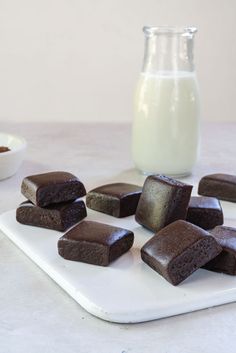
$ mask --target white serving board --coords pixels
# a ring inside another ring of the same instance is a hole
[[[140,248],[153,234],[140,226],[134,221],[134,217],[118,219],[88,209],[88,220],[94,220],[123,227],[134,231],[135,241],[133,248],[119,259],[106,268],[97,266],[64,260],[57,254],[57,240],[63,233],[45,229],[22,225],[15,221],[15,209],[0,215],[0,229],[22,250],[58,284],[85,309],[92,314],[102,319],[113,322],[126,323],[142,322],[152,320],[232,302],[236,300],[236,277],[215,273],[202,269],[198,270],[180,285],[174,287],[144,263],[140,257]],[[236,204],[222,202],[225,215],[225,225],[236,226]]]

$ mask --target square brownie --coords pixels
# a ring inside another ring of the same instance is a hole
[[[220,173],[216,174],[213,174],[204,176],[200,181],[199,183],[198,192],[199,195],[215,197],[221,200],[236,202],[236,175],[232,175]]]
[[[36,206],[29,201],[24,202],[20,204],[16,211],[16,218],[19,223],[33,226],[46,228],[55,230],[60,231],[64,231],[66,230],[83,219],[87,216],[86,207],[82,199],[73,201],[55,204],[42,208],[43,207]]]
[[[107,266],[112,262],[128,251],[132,247],[134,240],[134,233],[128,230],[97,222],[89,221],[83,221],[75,226],[60,238],[58,242],[58,251],[60,255],[67,260],[78,261],[101,266]]]
[[[135,216],[137,222],[150,230],[156,232],[167,225],[179,219],[186,219],[188,204],[191,196],[192,186],[162,175],[153,175],[148,177],[147,178],[144,184],[142,194],[139,201]]]
[[[125,217],[135,214],[137,207],[142,191],[142,187],[136,185],[124,183],[113,183],[98,187],[92,190],[87,194],[86,199],[86,203],[87,207],[92,209],[118,218]]]
[[[224,273],[230,275],[236,275],[236,228],[223,226],[218,226],[213,229],[210,233],[218,243],[224,250],[216,257],[205,265],[204,268],[211,271]]]
[[[222,225],[224,220],[223,213],[220,202],[218,199],[211,197],[206,197],[191,197],[188,209],[186,220],[187,221],[207,230],[212,229],[218,225]]]
[[[44,207],[50,204],[71,201],[83,196],[87,193],[83,184],[77,177],[70,173],[66,172],[56,171],[58,172],[52,172],[29,176],[23,179],[21,190],[22,194],[35,205],[40,207]]]
[[[167,226],[161,230],[144,245],[141,250],[141,256],[144,262],[157,272],[173,285],[177,285],[183,281],[199,268],[201,267],[215,257],[222,251],[221,247],[209,233],[199,227],[182,220],[178,220]]]

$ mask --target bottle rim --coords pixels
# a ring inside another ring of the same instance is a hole
[[[191,36],[197,32],[197,28],[193,26],[182,27],[172,26],[144,26],[143,29],[144,34],[148,36],[163,34],[169,35],[173,35],[177,34],[185,36]]]

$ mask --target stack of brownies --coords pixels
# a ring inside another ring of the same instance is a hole
[[[51,229],[64,232],[69,228],[83,219],[87,216],[86,207],[83,201],[78,199],[86,195],[86,191],[84,185],[77,177],[70,173],[58,171],[56,172],[52,172],[25,177],[21,187],[21,192],[27,199],[27,201],[23,202],[17,209],[16,217],[17,221],[24,224]]]

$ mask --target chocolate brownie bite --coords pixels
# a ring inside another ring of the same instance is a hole
[[[87,216],[86,207],[82,200],[75,200],[75,201],[56,204],[50,205],[46,207],[42,208],[33,204],[29,201],[24,202],[17,208],[16,213],[16,220],[22,224],[51,229],[59,231],[65,231],[69,228],[83,219]]]
[[[142,191],[142,187],[136,185],[124,183],[113,183],[98,187],[92,190],[87,194],[86,199],[86,204],[88,208],[110,215],[118,218],[125,217],[135,214],[137,207]]]
[[[209,233],[194,225],[182,220],[178,220],[167,226],[161,230],[144,245],[141,250],[141,256],[143,261],[162,276],[173,285],[177,285],[183,281],[199,268],[201,267],[215,257],[222,251],[221,247]]]
[[[68,260],[77,261],[100,266],[107,266],[112,262],[128,251],[132,247],[134,240],[134,233],[126,229],[120,228],[97,222],[89,221],[83,221],[75,226],[59,239],[58,244],[58,251],[59,255]]]
[[[223,273],[230,275],[236,275],[236,228],[223,226],[216,226],[210,233],[218,243],[224,250],[216,257],[205,265],[204,268],[211,271]]]
[[[190,198],[192,189],[192,185],[188,185],[174,179],[161,175],[153,175],[148,177],[147,178],[144,184],[142,194],[139,201],[135,216],[137,222],[150,230],[156,232],[158,231],[167,225],[179,219],[185,219],[186,217],[188,205]]]
[[[236,175],[232,175],[219,173],[220,174],[213,174],[205,176],[200,180],[198,189],[198,193],[199,195],[216,197],[216,198],[227,201],[236,202]]]
[[[21,190],[22,194],[35,205],[40,207],[44,207],[50,204],[71,201],[83,196],[87,193],[83,184],[77,177],[70,173],[66,172],[56,171],[58,172],[52,172],[29,176],[25,178],[22,183]]]
[[[223,213],[220,202],[218,199],[211,197],[201,197],[195,196],[197,197],[191,197],[188,209],[186,220],[187,221],[200,227],[206,230],[212,229],[218,225],[222,225],[224,220]]]

